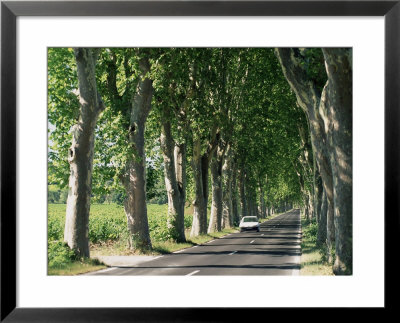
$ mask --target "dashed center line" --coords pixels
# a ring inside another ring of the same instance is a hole
[[[191,276],[199,272],[201,270],[197,270],[195,271],[194,271],[186,275],[187,276]]]

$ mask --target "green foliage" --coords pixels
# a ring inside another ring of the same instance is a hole
[[[66,243],[59,241],[48,241],[48,263],[49,267],[64,267],[70,263],[78,259],[75,253],[70,249]]]
[[[300,48],[299,51],[303,59],[301,62],[301,64],[305,70],[308,77],[316,84],[318,89],[322,92],[322,90],[327,80],[327,76],[324,64],[324,57],[321,48]]]
[[[123,207],[115,204],[92,204],[90,212],[89,229],[89,239],[91,243],[95,243],[120,240],[128,241],[129,237],[129,233],[127,227],[126,218]],[[170,239],[167,228],[167,205],[148,204],[148,216],[151,239],[155,241],[164,241]],[[48,204],[48,240],[51,241],[63,240],[66,205],[58,204]],[[185,228],[191,227],[192,216],[189,214],[185,214]]]
[[[307,239],[307,240],[315,245],[317,244],[317,237],[318,229],[318,225],[315,220],[314,220],[307,225],[306,226],[306,230],[303,231],[303,237]]]
[[[70,48],[48,48],[48,122],[49,128],[48,173],[49,183],[57,183],[60,188],[64,188],[68,185],[69,169],[69,165],[67,159],[68,149],[71,144],[72,137],[70,131],[71,127],[76,121],[79,114],[79,104],[76,90],[78,86],[76,67],[73,50]]]
[[[52,204],[56,203],[59,204],[65,204],[67,200],[68,194],[68,190],[66,189],[60,189],[55,185],[48,185],[48,202]]]
[[[164,173],[162,165],[157,167],[154,163],[147,162],[148,165],[146,171],[146,190],[147,200],[151,203],[162,204],[166,204],[168,201],[167,193],[166,193],[164,181]]]

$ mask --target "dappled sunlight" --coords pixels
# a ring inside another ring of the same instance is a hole
[[[350,208],[343,203],[351,200],[352,170],[351,129],[345,129],[351,119],[351,106],[337,106],[348,103],[352,92],[351,48],[220,48],[216,47],[182,48],[73,48],[49,47],[47,51],[48,67],[48,243],[63,243],[65,237],[71,252],[88,256],[87,245],[97,254],[158,255],[159,268],[171,272],[174,266],[163,266],[161,258],[184,258],[197,263],[182,264],[182,275],[191,269],[190,275],[207,274],[220,270],[235,273],[289,275],[298,269],[295,263],[302,252],[299,213],[310,223],[318,219],[319,231],[324,231],[330,246],[336,238],[334,251],[339,268],[351,268],[352,249],[347,245]],[[255,218],[254,232],[228,234],[228,226],[237,231],[244,216]],[[210,262],[209,266],[200,262],[209,256],[217,257],[219,262]],[[312,242],[304,244],[305,251],[314,251]],[[241,257],[243,264],[229,262]],[[149,265],[150,272],[158,267]]]

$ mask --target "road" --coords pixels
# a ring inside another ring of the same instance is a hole
[[[298,275],[300,267],[301,244],[301,226],[299,210],[293,210],[261,223],[260,232],[247,232],[231,234],[204,244],[154,258],[149,261],[128,267],[112,267],[98,272],[90,273],[90,275],[178,275],[182,276],[203,275]]]

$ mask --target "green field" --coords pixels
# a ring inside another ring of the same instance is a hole
[[[128,238],[128,232],[124,210],[122,206],[115,204],[91,204],[89,223],[89,239],[91,243],[101,243]],[[147,208],[150,234],[152,241],[165,241],[170,239],[166,226],[167,220],[167,205],[148,204]],[[48,240],[52,241],[63,240],[63,235],[65,222],[66,204],[48,204]],[[192,216],[188,208],[185,216],[185,228],[190,228],[192,221]]]

